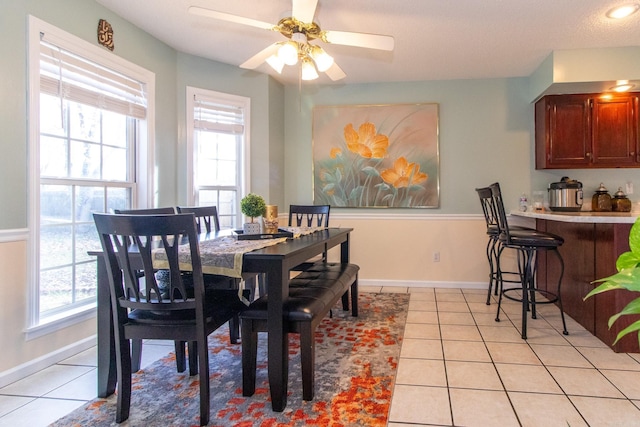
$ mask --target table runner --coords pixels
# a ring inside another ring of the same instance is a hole
[[[199,243],[200,254],[203,273],[221,275],[238,278],[242,278],[242,262],[244,253],[268,247],[285,241],[286,237],[272,239],[250,240],[239,240],[232,236],[223,236],[214,239],[204,240]],[[188,245],[181,245],[179,249],[179,265],[181,270],[192,271],[189,247]],[[158,249],[153,251],[153,263],[155,269],[168,269],[169,267],[164,250]],[[325,227],[279,227],[292,233],[294,238],[313,233]]]
[[[293,234],[293,238],[297,238],[304,235],[311,234],[317,231],[325,229],[325,227],[308,227],[304,226],[298,227],[289,226],[285,226],[283,227],[279,227],[279,229],[287,231],[292,233]]]
[[[286,238],[282,238],[261,240],[238,240],[230,235],[209,240],[200,241],[199,246],[203,274],[215,274],[238,278],[242,278],[242,262],[244,253],[270,246],[277,244],[286,240]],[[189,245],[181,245],[179,249],[179,265],[181,270],[190,271],[192,270]],[[153,262],[154,268],[161,269],[168,269],[169,267],[164,250],[159,249],[153,251]]]

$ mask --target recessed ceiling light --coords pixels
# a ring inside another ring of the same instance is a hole
[[[610,9],[606,14],[607,17],[614,19],[621,19],[626,17],[636,12],[640,9],[640,4],[636,3],[632,3]]]
[[[615,86],[611,87],[610,90],[612,90],[616,92],[625,92],[635,87],[635,84],[631,83],[627,80],[618,80]]]

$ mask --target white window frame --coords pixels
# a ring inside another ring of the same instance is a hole
[[[244,130],[243,143],[240,148],[241,152],[238,158],[240,170],[238,173],[240,191],[238,193],[238,204],[243,196],[249,192],[250,174],[250,98],[246,97],[199,88],[188,86],[186,88],[186,128],[187,138],[186,145],[187,157],[186,161],[187,171],[187,203],[192,206],[196,204],[197,197],[194,179],[195,172],[195,161],[196,149],[194,141],[195,123],[194,111],[195,107],[195,97],[199,96],[206,99],[213,100],[222,104],[230,105],[242,108],[244,113]],[[236,224],[241,225],[243,221],[242,212],[238,209],[236,213]]]
[[[95,303],[75,310],[68,310],[55,317],[40,319],[39,306],[39,250],[40,204],[39,114],[40,108],[40,34],[46,34],[47,40],[72,52],[76,52],[89,60],[122,73],[145,84],[147,89],[147,111],[146,119],[140,121],[139,135],[140,139],[136,147],[135,186],[133,193],[134,202],[141,206],[153,206],[156,198],[155,187],[154,147],[155,143],[155,74],[123,59],[104,49],[79,38],[33,16],[29,16],[28,49],[29,90],[28,95],[29,175],[28,218],[29,238],[28,261],[28,279],[29,288],[26,335],[29,340],[85,320],[95,316]]]

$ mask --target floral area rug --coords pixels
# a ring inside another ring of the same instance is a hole
[[[274,426],[386,426],[409,300],[409,294],[386,294],[360,293],[359,298],[359,317],[355,318],[341,309],[340,303],[332,310],[333,316],[325,318],[316,331],[316,346],[315,394],[313,402],[302,401],[302,386],[298,334],[290,334],[289,382],[287,407],[280,414],[271,410],[266,364],[267,334],[259,333],[258,365],[256,391],[252,397],[242,397],[241,344],[229,345],[228,330],[224,327],[209,336],[211,391],[211,426],[267,427]],[[130,418],[119,426],[199,426],[199,397],[197,376],[189,377],[187,372],[180,374],[175,370],[175,354],[171,354],[133,375],[132,396]],[[114,394],[106,399],[96,399],[54,423],[54,427],[85,426],[116,426],[115,419],[116,399]]]

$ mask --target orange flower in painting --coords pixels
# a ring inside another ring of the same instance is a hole
[[[380,175],[385,182],[397,188],[407,187],[414,184],[419,184],[426,181],[429,178],[427,174],[419,171],[419,165],[416,163],[410,163],[403,157],[399,157],[394,163],[393,167],[382,171]]]
[[[342,150],[339,148],[335,147],[330,150],[330,156],[333,160],[334,159],[342,154]]]
[[[349,150],[365,158],[371,158],[380,159],[385,157],[389,143],[389,138],[385,135],[376,133],[375,124],[368,122],[361,124],[357,132],[351,123],[347,124],[344,129],[344,136]]]

